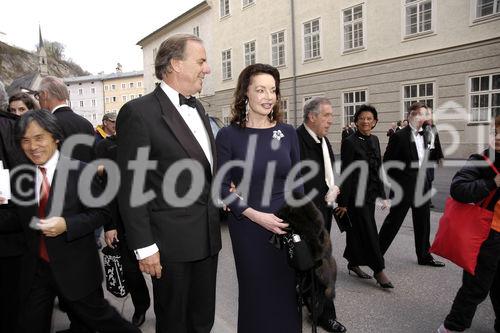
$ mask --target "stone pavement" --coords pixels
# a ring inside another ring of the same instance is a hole
[[[375,280],[363,280],[348,275],[346,267],[347,262],[342,256],[345,245],[345,234],[340,234],[334,224],[332,232],[333,250],[338,266],[337,295],[335,302],[339,321],[347,327],[348,332],[363,333],[375,332],[388,333],[396,333],[409,332],[414,333],[435,332],[448,312],[455,294],[460,285],[461,271],[450,262],[443,268],[435,268],[416,265],[412,225],[409,213],[406,221],[385,257],[387,274],[395,286],[395,290],[385,291],[375,285]],[[237,313],[237,283],[229,236],[226,225],[223,225],[223,248],[219,259],[216,317],[213,333],[236,333]],[[493,333],[494,316],[490,300],[486,299],[479,307],[469,332],[478,333]],[[119,299],[107,294],[106,298],[129,320],[133,313],[130,297]],[[54,314],[53,323],[54,332],[67,327],[68,323],[65,315],[56,310]],[[152,306],[147,313],[147,320],[141,328],[144,333],[154,333],[154,315]],[[431,212],[432,234],[434,235],[441,212]],[[379,226],[388,212],[377,209],[376,215]],[[309,324],[304,320],[304,332],[311,332]],[[325,332],[319,328],[318,332]],[[369,268],[364,269],[370,273]]]

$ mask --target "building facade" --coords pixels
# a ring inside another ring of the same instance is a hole
[[[103,86],[104,102],[104,113],[113,112],[118,112],[123,105],[128,101],[140,97],[144,94],[144,86],[143,71],[124,72],[118,71],[115,73],[103,76],[102,82]]]
[[[103,88],[102,75],[88,75],[90,76],[85,76],[69,78],[65,78],[64,81],[67,85],[70,96],[70,107],[78,114],[90,121],[94,126],[94,127],[101,123],[102,117],[104,114],[104,93]]]
[[[203,2],[139,42],[144,51],[144,68],[151,71],[154,60],[154,49],[169,35],[180,32],[191,32],[194,26],[200,26],[200,37],[204,40],[212,72],[203,92],[203,99],[209,113],[227,121],[230,115],[230,104],[238,75],[246,65],[257,62],[268,63],[279,68],[282,80],[282,104],[288,122],[296,126],[302,122],[302,109],[305,102],[312,97],[321,96],[329,98],[334,106],[335,118],[329,136],[336,152],[340,150],[341,128],[351,121],[355,111],[360,104],[371,103],[379,112],[379,122],[374,130],[384,147],[387,141],[386,132],[391,123],[405,118],[407,106],[416,101],[425,101],[433,109],[446,157],[463,158],[483,148],[489,131],[491,115],[500,111],[500,5],[498,0],[343,0],[337,1],[319,0],[314,3],[290,0],[213,0]],[[145,78],[146,91],[151,91],[157,79],[148,74]]]

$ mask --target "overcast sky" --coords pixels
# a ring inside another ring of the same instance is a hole
[[[141,39],[202,1],[200,0],[151,0],[129,1],[103,0],[66,1],[60,0],[25,0],[21,1],[7,0],[1,3],[0,34],[0,40],[33,51],[38,43],[38,24],[41,24],[43,39],[60,42],[65,46],[65,58],[70,58],[84,69],[94,74],[103,71],[108,74],[114,71],[117,61],[121,63],[124,71],[143,70],[142,49],[135,44]]]

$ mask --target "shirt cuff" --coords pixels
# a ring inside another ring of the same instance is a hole
[[[159,252],[159,250],[156,244],[152,244],[152,245],[142,248],[134,250],[135,255],[137,260],[141,260],[154,254],[157,252]]]

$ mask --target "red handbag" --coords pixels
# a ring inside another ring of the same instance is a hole
[[[482,203],[472,204],[462,203],[457,201],[450,197],[446,200],[444,212],[439,222],[439,226],[433,243],[430,252],[447,259],[459,266],[472,275],[475,275],[475,269],[480,248],[483,242],[487,239],[491,229],[491,225],[493,217],[493,212],[486,209],[496,192],[495,188]],[[487,157],[485,157],[490,166],[498,174],[497,170]]]

